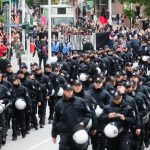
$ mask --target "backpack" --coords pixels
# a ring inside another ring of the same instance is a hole
[[[42,46],[42,50],[41,48],[42,52],[41,50],[42,54],[42,55],[46,56],[47,54],[47,50],[46,46]]]

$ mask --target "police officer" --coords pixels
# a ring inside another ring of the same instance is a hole
[[[13,71],[11,64],[8,64],[6,68],[6,73],[4,74],[4,78],[9,81],[11,82],[13,80],[11,80],[15,74]]]
[[[59,50],[59,43],[56,38],[53,42],[52,40],[52,54],[53,56],[58,54]]]
[[[68,85],[64,86],[64,97],[56,103],[55,110],[54,120],[52,128],[52,134],[53,142],[56,143],[56,139],[57,135],[60,135],[60,142],[59,149],[62,150],[80,150],[80,148],[77,148],[73,140],[72,135],[73,133],[72,129],[78,124],[83,125],[81,126],[86,126],[89,121],[91,117],[90,109],[88,105],[87,106],[84,99],[74,96],[72,86],[67,84]]]
[[[92,114],[92,127],[90,127],[90,131],[89,135],[90,134],[93,146],[94,147],[95,145],[94,140],[92,140],[96,134],[97,132],[97,120],[95,112],[95,110],[97,106],[96,102],[93,97],[90,97],[92,96],[88,94],[88,92],[83,89],[83,86],[81,81],[77,80],[76,79],[73,83],[73,85],[74,95],[80,97],[84,99],[89,106]]]
[[[122,130],[118,135],[117,137],[112,138],[108,138],[108,150],[130,150],[130,129],[132,125],[134,125],[135,120],[132,112],[132,108],[124,101],[123,100],[122,95],[118,92],[114,92],[113,99],[113,101],[108,105],[104,107],[102,115],[101,114],[100,119],[101,123],[107,124],[111,122],[115,122],[119,124],[121,126]]]
[[[52,93],[52,88],[53,90],[52,84],[49,78],[47,77],[49,76],[44,75],[42,70],[41,68],[37,68],[35,71],[35,79],[40,82],[41,86],[41,89],[43,97],[43,101],[41,101],[41,106],[40,104],[38,113],[40,118],[39,125],[40,123],[40,128],[43,128],[45,123],[45,119],[46,111],[47,99],[48,101]]]
[[[96,80],[94,82],[94,86],[89,92],[90,95],[95,99],[98,106],[103,109],[105,105],[108,105],[112,100],[112,96],[104,89],[103,84],[103,80],[100,78],[96,78]],[[100,150],[104,150],[106,145],[106,139],[104,135],[103,134],[103,126],[102,128],[101,123],[98,119],[97,131],[98,130],[96,135],[92,137],[93,149],[95,150],[99,149]]]
[[[57,79],[57,75],[52,72],[52,66],[48,64],[45,66],[45,75],[47,75],[51,81],[53,86],[53,90],[51,91],[53,91],[51,96],[50,97],[48,101],[49,111],[50,109],[49,113],[49,117],[48,118],[49,124],[51,124],[53,119],[54,109],[55,103],[57,99],[57,93],[59,89],[60,85],[58,80]]]
[[[94,87],[93,85],[92,89],[89,90],[89,94],[95,99],[98,105],[102,108],[106,105],[110,103],[112,99],[111,95],[104,89],[103,85],[103,81],[102,79],[97,77],[94,82]]]
[[[21,130],[22,138],[25,138],[26,134],[26,130],[25,121],[26,110],[27,110],[31,111],[32,107],[32,105],[28,90],[23,86],[21,84],[20,80],[16,75],[13,79],[13,83],[14,95],[15,99],[13,104],[13,108],[12,123],[12,127],[13,133],[12,135],[13,139],[11,140],[17,140],[17,136],[18,126],[20,126]],[[26,107],[20,110],[20,108],[17,108],[16,105],[17,100],[19,99],[22,98],[26,105]]]
[[[142,121],[145,116],[147,112],[147,109],[144,99],[145,96],[141,92],[137,91],[137,84],[132,82],[130,82],[126,88],[126,90],[127,94],[134,98],[137,106],[140,118],[140,122],[135,121],[137,122],[136,123],[134,127],[133,125],[132,138],[133,142],[132,143],[132,149],[135,150],[133,149],[142,150],[144,148],[143,143],[144,138],[143,125],[142,126],[143,122]]]
[[[10,102],[11,102],[11,96],[9,91],[7,87],[1,84],[0,85],[0,104],[3,109],[0,113],[0,129],[1,127],[0,132],[0,146],[1,148],[1,144],[5,144],[6,142],[7,127],[5,126],[7,125],[6,122],[6,118],[5,113],[6,115],[4,108],[5,110],[5,106]]]
[[[13,88],[11,82],[10,82],[6,80],[4,80],[4,77],[1,71],[0,72],[0,85],[3,85],[8,88],[8,92],[9,91],[11,96],[12,96]],[[6,116],[6,126],[8,130],[10,127],[10,120],[12,115],[12,111],[11,107],[8,107],[5,111],[5,116],[6,114],[5,118]]]
[[[28,89],[30,98],[32,98],[32,96],[34,92],[34,82],[33,81],[29,79],[24,75],[27,73],[22,70],[18,70],[17,74],[20,79],[22,85]],[[31,112],[32,114],[31,110],[27,110],[26,108],[25,122],[26,126],[26,133],[29,133],[30,129],[31,117]]]
[[[37,106],[40,106],[42,101],[43,101],[43,98],[41,89],[41,85],[36,79],[35,81],[35,77],[33,73],[28,73],[27,77],[31,80],[33,81],[32,87],[32,91],[30,95],[31,97],[32,103],[32,107],[31,120],[31,124],[33,128],[34,126],[35,130],[38,130],[38,123],[36,115],[37,113]]]

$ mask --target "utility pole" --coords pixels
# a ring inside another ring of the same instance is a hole
[[[12,8],[11,4],[12,6],[11,0],[9,0],[9,42],[11,45],[11,9],[12,11],[11,7]]]
[[[108,4],[109,16],[109,24],[112,25],[112,0],[108,0]]]
[[[51,51],[52,51],[51,48],[51,0],[48,0],[48,58],[49,62],[52,56]]]
[[[20,1],[23,3],[21,3],[22,7],[22,25],[26,24],[25,23],[25,0]],[[22,41],[24,52],[25,50],[25,31],[26,30],[22,29]]]

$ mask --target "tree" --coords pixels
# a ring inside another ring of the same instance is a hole
[[[34,2],[34,0],[25,0],[27,5],[30,7],[33,6]]]
[[[150,16],[150,0],[120,0],[121,3],[131,3],[129,4],[133,3],[136,4],[140,6],[144,5],[145,6],[145,10],[144,11],[145,15]],[[131,8],[130,7],[130,9],[131,9]]]

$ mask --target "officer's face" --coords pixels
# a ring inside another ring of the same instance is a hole
[[[96,82],[94,83],[95,89],[98,89],[102,87],[103,85],[103,83],[101,82]]]
[[[20,81],[19,79],[15,79],[17,80],[13,80],[13,85],[19,85]]]
[[[132,94],[133,89],[132,85],[131,87],[126,88],[126,92],[130,94],[131,92]]]
[[[135,76],[132,76],[130,79],[130,81],[135,81],[133,82],[138,83],[139,79]]]
[[[122,100],[122,95],[121,97],[116,98],[112,101],[116,104],[120,104]]]
[[[75,85],[74,84],[73,89],[76,93],[80,93],[82,89],[83,86],[81,84],[79,85]]]
[[[24,74],[18,74],[18,76],[21,80],[22,79],[24,78]]]
[[[118,91],[122,94],[126,93],[125,92],[125,87],[123,86],[117,86],[117,91]]]
[[[132,66],[127,66],[126,69],[131,72],[132,72],[133,68],[132,70]]]
[[[73,95],[73,90],[64,90],[64,95],[66,98],[67,99],[71,98]]]
[[[53,69],[46,67],[48,68],[45,68],[46,73],[47,72],[51,72],[52,70]]]
[[[27,68],[22,68],[22,70],[25,74],[27,72]]]
[[[32,67],[31,65],[31,70],[33,70],[33,71],[37,69],[39,67],[35,65],[33,65]]]
[[[116,76],[116,81],[118,82],[122,81],[123,77],[121,76]]]

